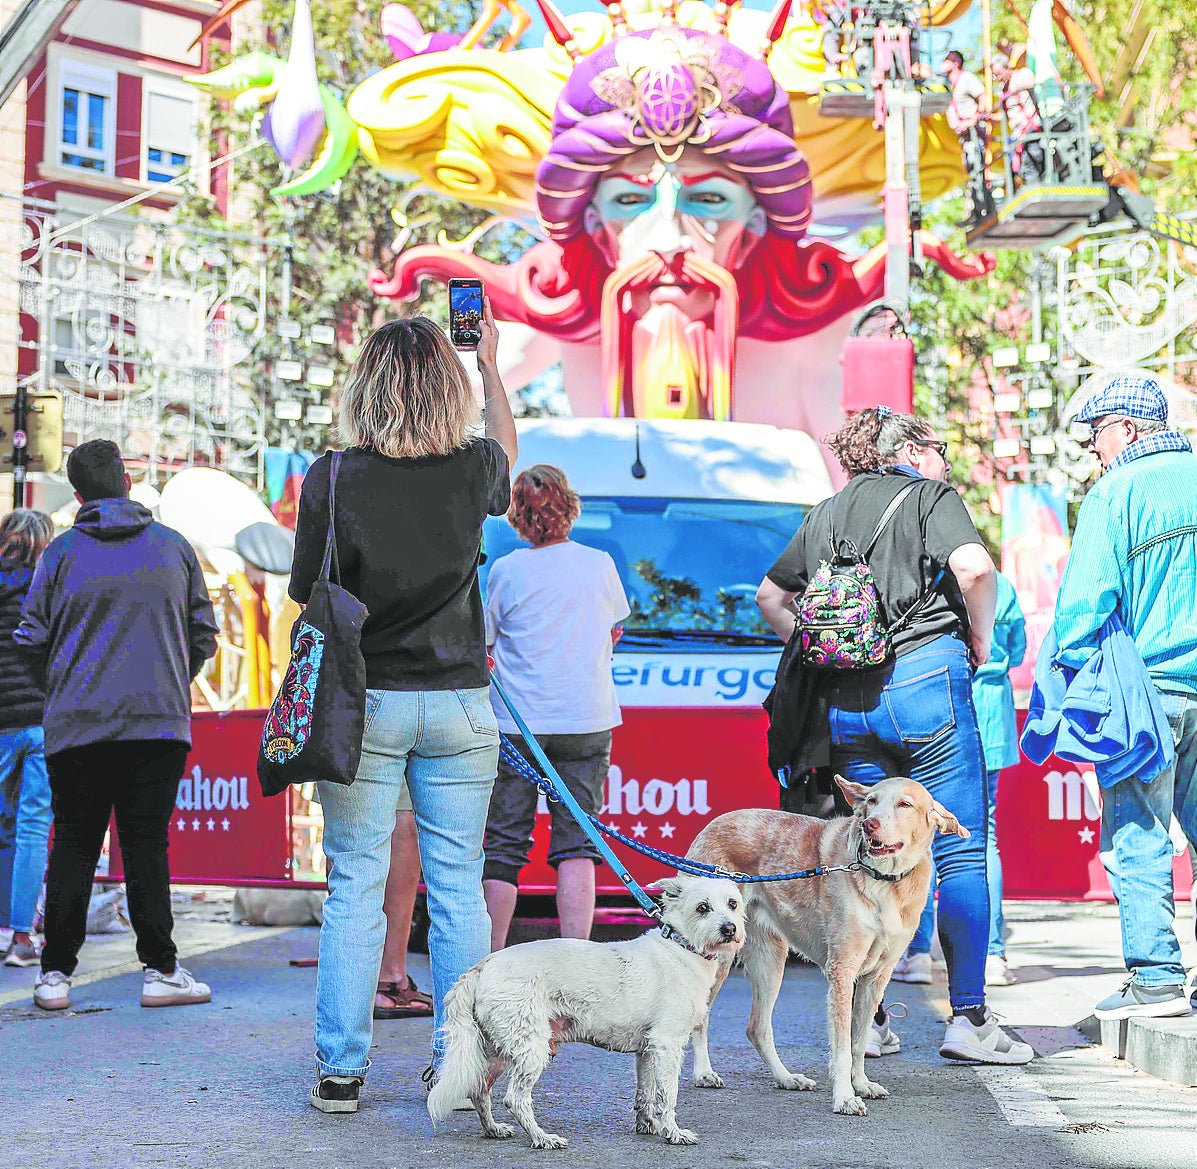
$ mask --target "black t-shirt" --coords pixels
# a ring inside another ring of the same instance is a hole
[[[850,539],[863,553],[889,503],[904,488],[915,482],[915,490],[903,500],[881,534],[868,559],[878,589],[881,612],[888,626],[893,624],[925,595],[943,571],[939,585],[908,623],[893,634],[895,656],[903,656],[947,632],[967,640],[968,618],[961,593],[947,562],[951,553],[961,546],[982,541],[958,493],[946,483],[900,473],[867,472],[854,477],[837,495],[815,506],[766,576],[782,589],[801,595],[822,561],[832,561],[827,510],[834,504],[833,526],[837,543]]]
[[[488,686],[483,612],[477,576],[483,519],[506,512],[511,492],[507,455],[495,440],[483,437],[446,456],[392,458],[358,447],[345,452],[338,475],[335,526],[342,585],[368,608],[361,639],[368,688],[390,690],[442,690]],[[295,551],[289,593],[296,601],[306,603],[322,562],[328,522],[328,455],[315,460],[304,480],[297,523]]]

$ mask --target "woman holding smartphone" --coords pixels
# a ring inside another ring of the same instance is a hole
[[[338,477],[334,518],[341,582],[368,609],[361,640],[368,684],[362,762],[352,786],[320,782],[329,890],[321,933],[316,1016],[316,1058],[320,1076],[310,1103],[323,1112],[354,1112],[369,1065],[373,1005],[385,934],[383,903],[397,803],[406,785],[415,815],[429,910],[434,1025],[433,1070],[440,1060],[444,997],[459,975],[489,952],[490,926],[482,891],[482,840],[498,758],[499,733],[491,706],[483,614],[477,575],[483,519],[506,513],[517,446],[515,424],[496,366],[497,332],[487,299],[477,349],[485,400],[484,435],[471,438],[478,411],[465,369],[442,329],[425,317],[390,321],[368,338],[340,395],[339,428],[345,450]],[[322,561],[328,520],[328,456],[311,466],[301,494],[290,594],[305,604]]]

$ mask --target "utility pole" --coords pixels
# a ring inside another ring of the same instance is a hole
[[[12,465],[13,465],[13,508],[17,509],[26,507],[26,489],[27,471],[29,459],[28,408],[27,390],[23,382],[18,380],[15,393],[13,412],[14,418]]]

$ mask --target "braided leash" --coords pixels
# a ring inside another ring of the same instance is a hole
[[[742,884],[772,882],[813,878],[834,872],[854,872],[869,869],[859,860],[845,865],[823,866],[781,874],[751,875],[729,870],[721,866],[707,864],[668,852],[637,840],[602,822],[599,817],[586,813],[586,818],[596,830],[641,854],[687,875],[724,877]],[[565,802],[550,778],[535,769],[515,747],[505,735],[501,735],[500,756],[511,768],[534,785],[551,802]],[[888,875],[876,874],[887,881],[896,879]]]

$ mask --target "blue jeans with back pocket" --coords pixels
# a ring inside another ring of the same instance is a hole
[[[986,873],[987,817],[986,774],[982,746],[972,699],[972,669],[965,643],[950,635],[944,635],[878,670],[838,673],[829,682],[832,765],[849,780],[869,785],[891,776],[907,776],[919,782],[972,833],[967,840],[954,835],[936,835],[932,851],[939,879],[939,930],[948,970],[951,1007],[957,1012],[984,1004],[984,969],[989,937],[989,898]]]

